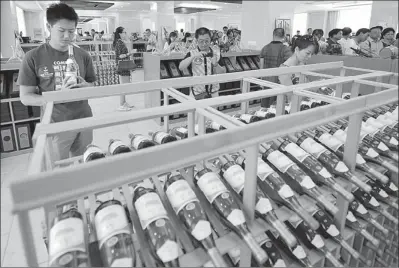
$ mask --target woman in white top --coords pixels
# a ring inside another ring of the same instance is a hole
[[[164,46],[164,51],[168,49],[173,50],[175,46],[176,43],[175,42],[177,38],[177,36],[176,32],[171,32],[169,35],[169,37],[167,41]]]
[[[337,42],[341,45],[342,49],[342,54],[345,55],[355,55],[355,52],[350,48],[354,48],[357,46],[355,41],[351,38],[351,34],[352,32],[351,28],[347,27],[346,27],[342,29],[342,38]]]

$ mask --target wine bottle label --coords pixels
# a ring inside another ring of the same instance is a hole
[[[357,154],[356,157],[356,164],[357,164],[361,165],[366,163],[366,162],[363,157],[359,154]]]
[[[239,263],[240,257],[240,247],[236,247],[228,251],[228,254],[232,261],[234,265],[237,265],[238,261]]]
[[[381,128],[385,125],[384,124],[376,120],[375,118],[371,117],[367,119],[366,122],[367,123],[371,125],[376,127],[377,128]]]
[[[269,199],[267,198],[260,198],[257,203],[256,202],[255,208],[259,213],[264,214],[265,214],[272,210],[273,208],[271,204]]]
[[[191,233],[199,242],[212,234],[212,229],[209,221],[201,220],[199,220],[197,224],[195,226]]]
[[[198,179],[197,184],[208,200],[211,204],[213,202],[215,198],[224,193],[228,193],[229,192],[225,186],[220,180],[217,174],[216,174],[212,172],[209,172],[204,174]]]
[[[188,133],[188,130],[186,128],[180,127],[176,129],[178,130],[176,131],[182,132],[180,133],[184,134]]]
[[[215,130],[217,130],[221,129],[221,125],[213,121],[212,122],[210,125],[211,128]]]
[[[379,205],[379,202],[373,197],[372,196],[369,202],[372,206],[377,207],[379,207],[380,203]]]
[[[356,222],[357,220],[351,211],[348,211],[346,218],[348,220],[351,222]]]
[[[286,184],[284,184],[280,189],[279,191],[278,189],[278,194],[284,199],[289,198],[295,195],[294,194],[294,193],[290,187]]]
[[[258,175],[260,179],[260,180],[264,181],[269,175],[275,172],[272,168],[259,157],[258,158],[258,164],[257,162],[258,168]]]
[[[398,191],[398,188],[391,182],[390,181],[389,188],[393,191]]]
[[[215,267],[212,261],[210,260],[204,264],[203,267]]]
[[[275,107],[270,107],[269,109],[268,107],[268,112],[272,114],[276,114],[276,110]]]
[[[296,229],[299,225],[300,224],[303,222],[303,219],[299,217],[295,212],[289,219],[289,221],[293,228]]]
[[[366,154],[368,156],[372,158],[374,158],[380,155],[372,148],[369,148]]]
[[[306,138],[300,145],[300,147],[311,154],[316,158],[317,158],[322,154],[327,151],[327,148],[318,143],[314,140],[310,138]]]
[[[322,238],[319,234],[316,234],[314,238],[312,239],[311,243],[317,248],[321,248],[325,246],[324,240]]]
[[[304,159],[309,156],[309,154],[297,145],[294,143],[289,143],[284,149],[294,157],[300,162],[303,162]]]
[[[133,148],[138,149],[141,142],[148,141],[150,140],[146,137],[142,135],[136,135],[133,140],[132,144]]]
[[[328,172],[326,168],[323,167],[318,173],[323,177],[326,178],[330,178],[332,177],[331,173]]]
[[[308,190],[313,188],[316,187],[315,183],[313,181],[309,176],[305,176],[302,178],[302,182],[301,180],[300,185],[304,188]]]
[[[373,135],[379,131],[376,127],[365,122],[362,122],[361,133],[361,137],[365,135],[365,133]]]
[[[85,162],[89,155],[90,155],[94,153],[98,153],[103,154],[103,151],[99,148],[95,146],[89,146],[91,147],[87,148],[83,155],[83,159]]]
[[[132,266],[134,263],[132,258],[117,258],[119,259],[115,259],[112,263],[110,267],[132,267]]]
[[[378,146],[376,147],[382,151],[386,151],[390,149],[382,142],[379,142]]]
[[[227,220],[235,226],[240,225],[245,223],[245,218],[243,213],[242,210],[238,209],[233,209],[231,213],[227,216]]]
[[[75,251],[80,251],[84,252],[86,251],[84,239],[84,229],[83,220],[76,218],[69,218],[58,222],[50,229],[49,238],[49,251],[50,263],[53,263],[58,258],[62,255],[68,252]]]
[[[167,133],[163,132],[160,131],[158,132],[154,135],[154,141],[159,144],[162,144],[162,140],[166,137],[171,136]]]
[[[326,231],[327,231],[327,233],[331,235],[333,237],[334,237],[340,234],[339,230],[337,228],[334,224],[331,224]]]
[[[100,210],[95,216],[95,220],[96,232],[99,243],[99,247],[101,248],[103,244],[113,236],[124,233],[126,234],[130,234],[126,213],[123,206],[119,205],[110,205]],[[116,241],[117,243],[117,239],[115,236]]]
[[[135,203],[135,207],[140,220],[141,225],[143,229],[146,229],[149,224],[159,219],[168,219],[167,213],[159,197],[156,193],[151,192],[143,195],[138,198]]]
[[[118,140],[116,140],[112,142],[109,147],[110,154],[114,154],[114,152],[118,147],[123,146],[127,146],[124,143]]]
[[[159,258],[165,263],[165,262],[169,262],[179,257],[179,247],[177,243],[174,241],[168,240],[159,248],[158,248],[156,252]]]
[[[367,210],[362,204],[358,203],[358,205],[356,209],[356,211],[360,214],[364,215],[365,214],[369,212]]]
[[[286,156],[282,153],[278,151],[274,151],[267,156],[267,160],[271,162],[280,172],[285,173],[288,169],[289,168],[295,164]]]
[[[345,140],[346,142],[347,135],[345,131],[341,129],[339,129],[333,134],[333,138],[334,137],[344,142]]]
[[[319,138],[320,142],[327,146],[328,147],[335,152],[337,151],[339,147],[343,145],[343,142],[334,137],[328,133],[323,133]]]
[[[183,180],[178,180],[174,182],[167,188],[166,193],[167,197],[176,213],[177,214],[179,213],[181,209],[189,203],[197,201],[199,202],[194,192],[189,185],[187,181]]]
[[[231,165],[223,174],[224,177],[232,188],[238,193],[240,193],[244,187],[245,179],[245,171],[238,165]]]
[[[194,128],[195,133],[198,135],[199,135],[199,127],[197,123]]]
[[[307,256],[302,246],[298,245],[297,245],[295,249],[294,249],[292,253],[299,259],[300,259],[300,260],[305,258]]]
[[[259,111],[255,111],[254,115],[259,117],[263,117],[262,118],[267,116],[267,112],[258,110]]]
[[[393,137],[392,136],[389,142],[391,144],[397,146],[398,144],[398,140]]]
[[[253,116],[248,114],[244,114],[240,116],[240,120],[241,119],[247,123],[250,123],[250,121],[252,117]]]
[[[379,195],[383,197],[383,198],[387,198],[388,196],[388,195],[385,191],[381,189],[379,192]]]
[[[347,166],[341,161],[339,161],[335,167],[335,170],[339,172],[348,172],[349,170]]]
[[[311,107],[311,101],[303,101],[302,100],[301,105],[305,105]]]

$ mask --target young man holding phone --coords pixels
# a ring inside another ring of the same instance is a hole
[[[75,35],[78,20],[78,16],[73,8],[63,3],[57,3],[50,6],[46,11],[47,21],[47,26],[50,33],[50,41],[26,53],[19,71],[18,83],[20,86],[20,93],[21,101],[24,105],[35,106],[45,106],[45,101],[42,96],[42,92],[61,90],[78,90],[83,87],[92,87],[93,83],[96,79],[91,57],[87,52],[77,47],[73,46],[73,52],[75,60],[78,65],[78,72],[77,83],[66,77],[63,74],[66,68],[66,62],[69,56],[69,48]],[[93,138],[92,130],[75,133],[63,133],[53,136],[52,140],[54,151],[54,157],[58,160],[65,159],[71,156],[75,156],[82,155],[87,145],[91,143]],[[65,103],[55,104],[51,118],[51,122],[59,122],[89,117],[93,115],[87,100]]]

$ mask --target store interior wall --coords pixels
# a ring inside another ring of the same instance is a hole
[[[325,28],[327,13],[327,11],[319,11],[315,12],[309,12],[307,18],[307,28],[318,29],[322,29],[325,33]]]
[[[395,30],[398,29],[398,1],[373,1],[372,6],[370,23],[370,27],[372,27],[376,25],[379,25],[385,27],[393,27]]]

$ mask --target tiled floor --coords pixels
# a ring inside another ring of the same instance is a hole
[[[17,156],[1,159],[1,267],[22,266],[26,266],[26,259],[23,251],[23,247],[17,218],[11,214],[11,196],[9,186],[14,179],[26,174],[29,160],[31,154],[25,154]],[[160,130],[160,126],[151,120],[141,122],[107,128],[94,130],[94,139],[93,143],[105,150],[108,148],[109,139],[116,138],[128,143],[128,133],[138,133],[147,134],[148,131],[155,131]],[[41,223],[44,218],[43,210],[36,210],[31,212],[31,223],[35,231],[34,236],[36,247],[37,256],[40,266],[47,266],[47,252],[42,239],[42,232]],[[92,108],[94,116],[100,115],[106,113],[113,113],[117,116],[122,113],[115,110],[119,105],[119,96],[92,100],[89,101]],[[130,104],[135,106],[134,110],[140,109],[144,108],[144,95],[135,95],[127,96],[127,100]],[[137,71],[135,75],[135,80],[142,81],[144,77],[142,71]]]

